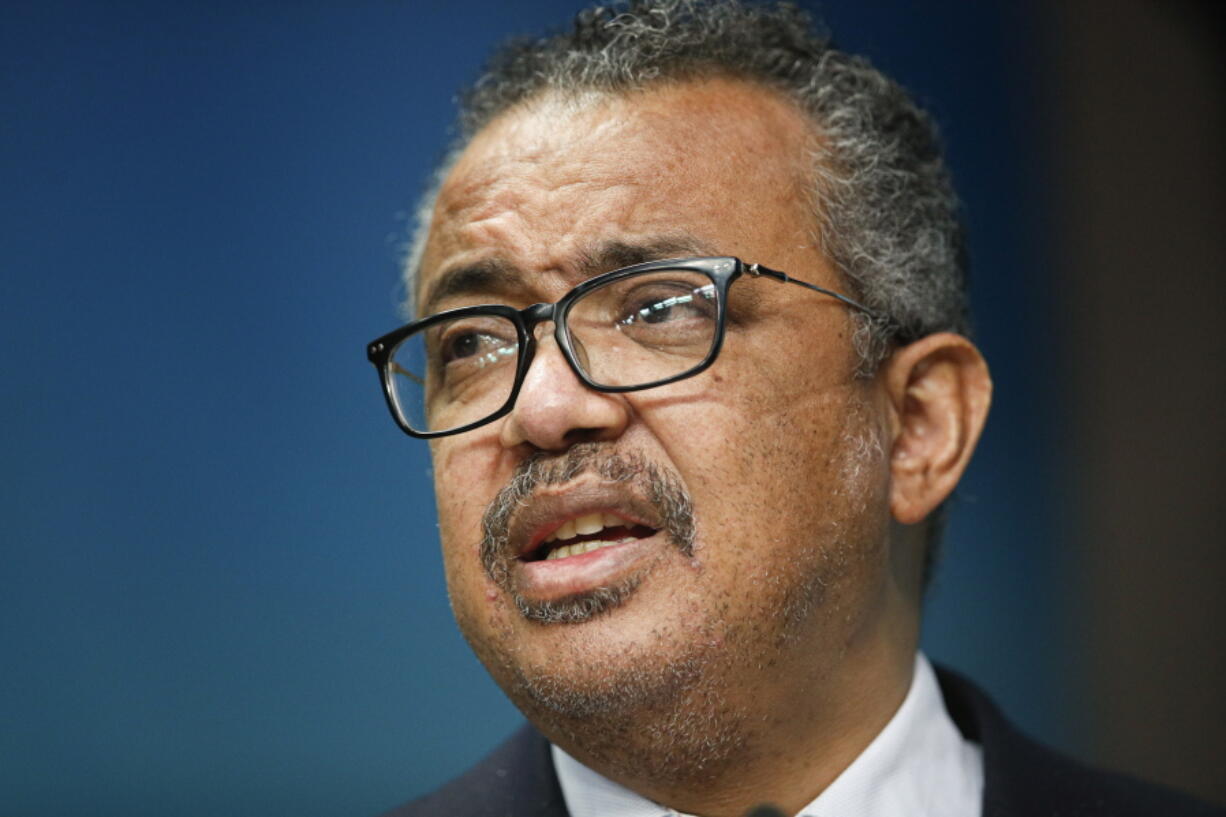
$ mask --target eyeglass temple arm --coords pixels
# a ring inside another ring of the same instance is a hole
[[[878,317],[874,311],[858,302],[839,293],[789,276],[784,272],[764,267],[758,263],[746,265],[745,269],[746,273],[754,277],[767,277],[785,283],[796,284],[817,292],[830,296],[872,317]]]
[[[394,361],[390,361],[390,370],[395,374],[406,376],[419,386],[425,387],[425,380],[400,366],[400,364]]]

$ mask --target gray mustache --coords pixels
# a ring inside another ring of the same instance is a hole
[[[510,521],[516,509],[526,504],[537,491],[543,487],[568,483],[582,474],[592,472],[610,482],[631,483],[656,510],[668,539],[687,556],[692,555],[695,527],[691,499],[676,472],[661,467],[634,452],[616,452],[610,443],[579,443],[560,456],[538,451],[520,463],[511,479],[490,503],[482,519],[483,538],[480,547],[481,562],[490,578],[506,589],[512,555],[509,543]]]

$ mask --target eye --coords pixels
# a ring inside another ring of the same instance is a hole
[[[484,333],[468,332],[447,338],[440,351],[439,359],[442,364],[471,362],[481,366],[493,364],[516,353],[516,342],[514,338],[509,339]]]
[[[442,352],[441,357],[443,362],[449,362],[456,359],[468,357],[478,354],[483,341],[488,344],[490,340],[489,335],[482,335],[475,332],[468,332],[461,334],[448,338]]]
[[[695,288],[682,282],[670,283],[654,282],[628,293],[617,323],[623,326],[638,324],[656,325],[692,319],[711,320],[714,316],[714,285],[707,285]]]
[[[444,368],[453,368],[458,366],[480,368],[498,363],[516,355],[518,347],[517,335],[513,324],[499,318],[482,317],[461,319],[443,324],[435,328],[429,340],[430,356],[433,365]]]

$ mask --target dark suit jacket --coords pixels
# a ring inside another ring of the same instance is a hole
[[[983,817],[1137,817],[1155,815],[1166,817],[1224,817],[1226,811],[1194,800],[1176,792],[1119,775],[1096,771],[1044,748],[1019,733],[980,690],[958,675],[938,668],[938,675],[947,709],[964,736],[983,745],[985,778]],[[470,771],[430,794],[387,813],[384,817],[568,817],[546,739],[530,726],[525,726]]]

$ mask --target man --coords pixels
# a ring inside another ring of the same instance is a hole
[[[967,335],[958,209],[927,118],[887,77],[810,33],[808,20],[794,9],[662,0],[582,13],[569,33],[509,48],[465,100],[461,137],[428,201],[407,271],[415,321],[370,345],[396,422],[431,445],[448,588],[459,627],[488,670],[532,724],[468,774],[395,815],[690,815],[740,817],[762,804],[809,815],[1208,814],[1208,808],[1132,781],[1091,772],[1027,742],[966,681],[935,671],[918,652],[920,602],[943,505],[965,469],[986,418],[992,388],[986,365]]]

